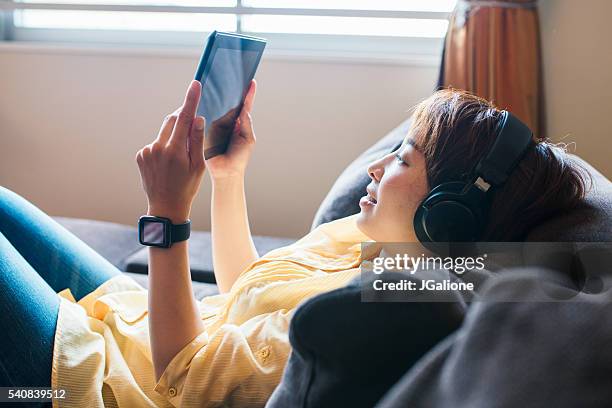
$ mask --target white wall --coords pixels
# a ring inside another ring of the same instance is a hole
[[[163,116],[178,106],[197,63],[198,53],[139,53],[135,55],[35,48],[21,50],[10,48],[0,50],[0,184],[15,190],[51,214],[90,218],[133,224],[146,207],[134,158],[135,151],[155,137]],[[437,65],[421,66],[268,59],[263,61],[257,76],[259,86],[254,116],[258,144],[249,169],[247,191],[253,233],[297,237],[307,232],[316,208],[339,173],[353,158],[405,118],[407,110],[431,92],[437,78]],[[555,140],[570,134],[565,140],[577,142],[577,152],[612,179],[612,168],[608,121],[612,111],[612,56],[608,42],[612,35],[612,25],[606,21],[612,13],[612,2],[605,0],[543,0],[541,4],[542,40],[544,52],[545,91],[549,133]],[[210,182],[206,179],[193,211],[193,222],[197,229],[209,229]]]
[[[612,180],[612,128],[609,123],[612,118],[612,46],[610,42],[612,38],[612,25],[609,20],[612,13],[612,0],[540,0],[540,15],[545,79],[544,83],[548,132],[551,138],[576,143],[576,152]]]
[[[0,51],[0,184],[17,191],[51,214],[98,219],[133,224],[146,208],[146,199],[141,189],[134,153],[155,137],[163,116],[180,105],[186,87],[194,73],[199,55],[175,53],[169,56],[147,53],[136,56],[118,53],[99,54],[68,49],[62,50],[33,48],[29,50]],[[339,173],[353,158],[404,119],[408,109],[430,93],[437,78],[437,66],[376,65],[365,63],[311,62],[272,59],[263,61],[257,74],[258,90],[253,117],[258,142],[249,169],[247,189],[250,216],[253,233],[297,237],[307,232],[317,207]],[[210,181],[206,178],[192,213],[194,227],[209,230]]]

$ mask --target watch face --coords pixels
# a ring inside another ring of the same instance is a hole
[[[168,243],[167,230],[168,224],[165,220],[153,217],[142,217],[139,226],[139,239],[142,244],[152,246],[167,247],[169,242]]]

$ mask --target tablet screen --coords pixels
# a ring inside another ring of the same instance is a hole
[[[222,46],[214,46],[209,56],[201,79],[202,87],[202,93],[200,103],[198,107],[198,114],[206,117],[206,123],[204,147],[204,154],[207,159],[226,151],[236,120],[239,115],[243,100],[250,82],[254,75],[261,56],[261,50],[245,49],[240,47],[226,48]]]
[[[220,118],[233,108],[237,107],[242,102],[243,91],[248,85],[250,81],[250,74],[254,69],[258,61],[259,52],[255,51],[243,51],[234,49],[218,48],[213,58],[212,65],[202,85],[202,94],[198,113],[206,118],[208,125]]]

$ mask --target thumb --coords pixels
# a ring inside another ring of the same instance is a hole
[[[252,79],[249,85],[249,88],[242,108],[238,119],[237,120],[236,127],[247,141],[254,143],[255,141],[255,137],[252,125],[251,113],[253,106],[256,93],[257,85],[255,79]]]
[[[204,163],[203,146],[204,137],[205,119],[203,116],[198,116],[194,119],[189,140],[190,140],[190,146],[189,153],[190,159],[193,164],[198,165]]]
[[[243,109],[238,119],[236,124],[239,129],[241,136],[249,142],[255,142],[255,137],[253,129],[252,120],[250,113],[247,110]]]

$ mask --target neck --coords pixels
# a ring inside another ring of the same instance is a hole
[[[405,256],[409,258],[414,258],[424,256],[434,256],[434,254],[426,248],[419,242],[388,243],[384,242],[366,242],[362,248],[362,260],[371,260],[376,257],[393,258],[399,256],[403,258]]]

